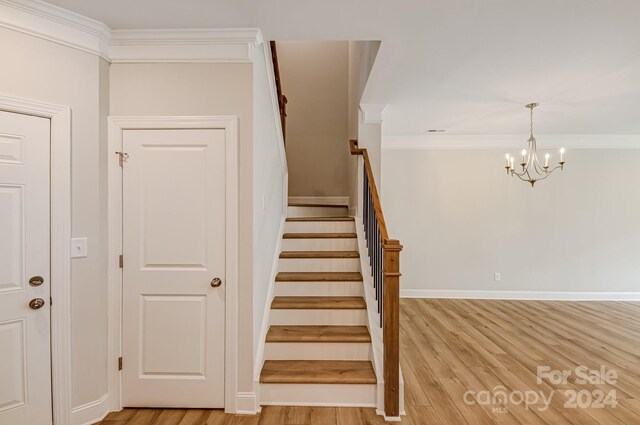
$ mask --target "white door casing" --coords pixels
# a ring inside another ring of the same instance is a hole
[[[145,130],[139,129],[123,131],[123,149],[128,155],[123,170],[123,359],[123,402],[125,406],[161,407],[224,408],[225,240],[225,129],[173,129]]]
[[[50,250],[50,120],[46,118],[0,111],[0,423],[17,424],[50,425],[52,421],[51,365]],[[33,309],[28,306],[33,299],[42,302],[41,308]]]

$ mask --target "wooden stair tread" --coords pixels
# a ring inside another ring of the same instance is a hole
[[[344,258],[359,258],[359,254],[358,251],[282,251],[279,258],[296,259],[300,259],[319,258],[323,259]]]
[[[266,343],[273,342],[339,342],[368,343],[372,341],[368,330],[366,326],[337,326],[315,325],[306,325],[302,326],[298,325],[272,325],[269,329],[266,339]]]
[[[308,297],[302,296],[275,296],[271,305],[271,309],[300,309],[304,310],[323,309],[334,309],[338,310],[351,309],[366,309],[366,304],[364,298],[360,296],[343,296],[330,297],[322,296],[312,296]]]
[[[340,208],[348,208],[348,205],[342,204],[333,204],[311,203],[289,203],[288,206],[293,207],[319,207]]]
[[[279,272],[276,276],[276,282],[292,282],[303,281],[307,282],[324,281],[336,282],[345,281],[363,281],[362,274],[359,272]]]
[[[261,371],[260,383],[307,384],[377,384],[376,376],[370,361],[336,361],[314,360],[266,360]]]
[[[357,238],[356,233],[283,233],[283,239],[324,239],[329,238],[334,239],[353,238]]]
[[[287,222],[332,222],[351,221],[355,221],[354,217],[291,217],[286,219]]]

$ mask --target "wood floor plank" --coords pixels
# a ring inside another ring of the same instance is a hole
[[[153,425],[175,425],[177,422],[179,425],[187,413],[187,409],[164,409],[153,423]]]
[[[339,233],[326,233],[283,233],[283,239],[352,239],[357,238],[357,233],[347,233],[343,232]]]
[[[348,208],[348,205],[342,204],[335,204],[313,203],[304,203],[297,202],[293,203],[289,203],[288,206],[293,207],[320,207],[339,208]]]
[[[260,378],[260,383],[306,383],[329,384],[375,384],[377,381],[371,362],[367,361],[303,360],[267,360],[264,364]]]
[[[276,282],[357,282],[363,280],[361,272],[281,272],[276,275]]]
[[[356,296],[336,297],[326,297],[322,296],[306,297],[280,296],[275,296],[270,307],[273,309],[366,309],[366,304],[364,298]]]
[[[292,259],[322,259],[359,258],[359,251],[282,251],[279,258]]]
[[[354,217],[291,217],[286,219],[287,222],[335,222],[337,221],[342,222],[355,221]]]
[[[288,325],[271,325],[266,337],[266,342],[349,342],[368,343],[372,341],[367,326],[335,326],[313,325],[298,326]]]

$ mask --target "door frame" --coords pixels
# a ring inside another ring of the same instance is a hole
[[[225,195],[226,199],[225,222],[225,286],[225,381],[224,388],[225,412],[235,413],[236,409],[238,334],[238,179],[238,120],[236,116],[162,116],[116,117],[108,118],[108,147],[109,151],[108,172],[108,368],[109,407],[112,412],[122,410],[122,391],[121,374],[118,368],[118,360],[122,352],[122,270],[119,266],[119,256],[122,252],[122,215],[123,211],[122,198],[122,169],[119,164],[119,156],[115,153],[123,150],[123,130],[146,129],[225,129]]]
[[[31,100],[0,96],[0,110],[50,119],[50,243],[50,295],[55,304],[51,309],[51,364],[53,424],[58,425],[70,424],[71,408],[71,299],[70,286],[71,254],[70,250],[71,230],[71,111],[69,107],[58,106]]]

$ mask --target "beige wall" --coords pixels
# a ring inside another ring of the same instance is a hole
[[[289,196],[348,196],[347,160],[348,156],[348,99],[349,89],[348,66],[348,42],[278,42],[278,53],[283,90],[289,101],[287,107],[287,160],[289,168]]]
[[[239,123],[239,289],[238,392],[253,392],[252,380],[253,360],[252,352],[253,314],[252,302],[253,280],[252,271],[253,217],[252,210],[253,152],[252,131],[253,125],[252,64],[112,64],[110,75],[111,116],[133,116],[156,115],[161,116],[184,115],[237,115]]]
[[[503,167],[504,151],[494,150],[384,150],[382,157],[382,201],[389,232],[404,245],[401,261],[402,290],[613,292],[640,292],[640,184],[640,150],[569,150],[567,168],[532,188],[528,184],[505,175]],[[494,272],[501,272],[502,281],[494,281]]]
[[[71,266],[71,292],[72,396],[72,406],[76,407],[100,399],[107,391],[107,299],[106,276],[106,154],[106,115],[108,64],[96,56],[4,28],[0,28],[0,55],[3,59],[0,68],[0,95],[39,101],[72,108],[72,237],[87,237],[89,257],[72,259]]]

